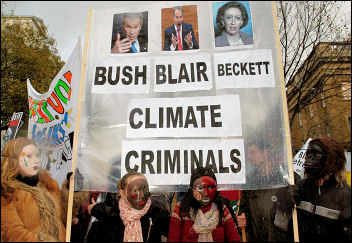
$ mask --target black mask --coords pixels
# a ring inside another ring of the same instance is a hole
[[[304,162],[305,173],[315,178],[317,178],[321,177],[320,173],[321,173],[324,167],[324,163],[326,159],[326,157],[323,149],[320,145],[316,144],[311,144],[308,148],[306,152],[305,163]]]

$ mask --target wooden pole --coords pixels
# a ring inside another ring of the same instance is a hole
[[[68,202],[67,216],[66,229],[66,242],[70,242],[72,215],[73,196],[74,192],[74,179],[76,166],[77,156],[77,147],[79,135],[80,122],[80,118],[82,102],[83,91],[85,74],[86,72],[86,66],[87,56],[88,42],[90,34],[91,18],[92,14],[92,10],[90,7],[88,14],[88,19],[85,39],[83,55],[81,67],[80,85],[78,99],[77,109],[76,114],[76,118],[74,134],[73,146],[72,161],[71,170],[73,173],[70,179],[69,193]]]
[[[247,242],[246,239],[246,234],[245,227],[243,227],[242,230],[242,242]]]
[[[238,202],[238,206],[236,214],[236,219],[239,213],[240,204],[241,194],[241,190],[238,190],[238,198],[239,198]]]
[[[284,122],[286,134],[286,146],[288,163],[289,173],[289,182],[292,186],[294,183],[294,179],[293,168],[292,155],[290,134],[290,130],[288,116],[287,101],[286,97],[285,84],[283,69],[282,63],[282,59],[280,45],[280,41],[278,28],[277,17],[276,2],[272,0],[272,8],[274,24],[275,31],[276,45],[276,49],[278,61],[278,65],[280,77],[281,87],[282,102],[283,110]],[[292,215],[293,222],[294,238],[294,242],[299,242],[298,224],[296,207],[294,207]]]
[[[242,229],[241,227],[242,235],[242,242],[246,242],[246,234],[245,227],[243,227]],[[238,208],[236,214],[236,219],[239,213],[240,202],[241,194],[241,190],[238,190],[239,198],[238,204]]]

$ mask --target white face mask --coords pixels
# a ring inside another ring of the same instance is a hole
[[[23,147],[19,159],[19,173],[23,176],[34,176],[38,173],[40,165],[40,153],[36,146],[32,144],[30,144]]]

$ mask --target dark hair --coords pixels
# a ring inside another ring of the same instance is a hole
[[[246,9],[243,4],[242,4],[239,2],[229,2],[220,7],[217,13],[216,22],[217,27],[219,31],[223,31],[225,29],[222,23],[223,20],[224,22],[224,15],[227,10],[231,8],[236,8],[240,9],[242,17],[243,22],[240,28],[241,29],[247,25],[248,21],[248,14]]]
[[[309,143],[309,146],[316,144],[322,147],[324,151],[326,157],[324,167],[324,169],[322,170],[320,178],[325,176],[329,174],[329,173],[333,173],[338,183],[338,186],[342,187],[343,182],[346,180],[345,173],[345,168],[346,160],[343,147],[340,142],[330,137],[322,137],[311,140]]]
[[[193,194],[193,185],[195,180],[203,176],[208,176],[212,178],[216,181],[217,181],[214,173],[211,168],[207,167],[198,167],[192,172],[190,182],[190,186],[187,192],[185,193],[181,202],[180,210],[180,214],[181,218],[184,217],[190,217],[190,212],[193,207],[194,212],[197,212],[201,205],[194,197]],[[219,191],[218,190],[213,200],[213,204],[214,202],[218,207],[220,215],[220,222],[223,223],[224,217],[224,209],[223,209],[225,202],[224,198],[220,195]]]
[[[216,176],[215,175],[211,168],[207,167],[198,167],[192,172],[190,180],[190,188],[193,188],[194,181],[203,176],[208,176],[212,178],[217,182]]]
[[[173,8],[173,16],[175,16],[175,11],[177,10],[181,10],[182,14],[183,17],[183,10],[182,6],[177,6]]]

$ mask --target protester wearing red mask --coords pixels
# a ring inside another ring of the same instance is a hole
[[[170,221],[168,240],[170,242],[207,242],[211,241],[218,242],[222,242],[227,241],[232,242],[241,241],[238,233],[236,229],[234,221],[230,213],[228,208],[225,204],[226,199],[221,196],[217,190],[217,186],[215,174],[213,172],[210,168],[199,167],[192,172],[189,189],[184,196],[181,202],[176,205]]]

